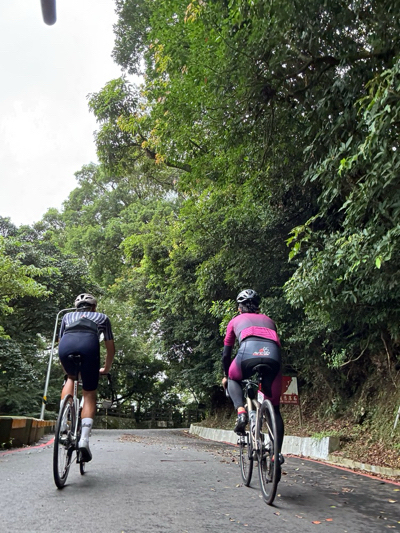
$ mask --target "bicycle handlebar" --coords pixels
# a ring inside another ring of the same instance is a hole
[[[99,375],[107,377],[108,381],[108,383],[111,389],[113,389],[112,384],[112,378],[111,373],[104,373],[106,374],[101,374]]]
[[[100,374],[100,376],[102,376],[107,377],[109,386],[111,391],[112,401],[113,403],[116,402],[118,403],[118,400],[116,392],[113,386],[113,382],[111,373],[107,373],[103,374]]]

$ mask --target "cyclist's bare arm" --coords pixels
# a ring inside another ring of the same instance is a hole
[[[105,362],[104,367],[100,368],[100,374],[105,374],[109,373],[111,368],[115,353],[115,347],[114,340],[106,340],[108,341],[104,341],[106,348],[106,358]]]

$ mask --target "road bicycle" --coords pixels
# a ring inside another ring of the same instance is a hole
[[[81,413],[83,405],[83,397],[80,399],[78,395],[78,388],[80,384],[80,366],[81,360],[80,355],[71,355],[69,356],[75,363],[76,369],[74,383],[74,390],[73,395],[67,395],[62,401],[56,425],[53,454],[53,472],[55,484],[59,489],[63,488],[66,482],[73,459],[74,452],[76,452],[75,460],[79,466],[80,474],[84,476],[86,463],[82,460],[82,455],[78,448],[78,444],[81,436]],[[114,391],[110,374],[104,374],[108,379],[108,383],[112,392],[114,402]]]
[[[257,374],[257,381],[250,380],[243,380],[245,387],[245,406],[247,411],[250,428],[244,435],[239,436],[238,442],[240,450],[240,463],[241,475],[245,486],[249,486],[251,481],[253,471],[254,461],[258,461],[258,471],[262,494],[266,503],[271,505],[274,500],[281,475],[281,470],[277,447],[277,432],[274,408],[270,400],[266,398],[261,388],[263,374],[272,370],[268,364],[260,364],[253,369]],[[256,396],[255,387],[257,387],[257,399]]]
[[[68,394],[62,401],[56,425],[53,454],[53,472],[55,484],[60,489],[64,487],[68,476],[70,467],[73,461],[73,455],[76,451],[76,462],[79,466],[81,475],[85,474],[85,466],[78,448],[81,432],[81,412],[83,404],[83,398],[79,399],[78,394],[78,390],[80,374],[80,355],[71,355],[70,358],[74,360],[76,366],[76,370],[74,382],[74,390],[73,395]]]

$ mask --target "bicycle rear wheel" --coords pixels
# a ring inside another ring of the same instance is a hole
[[[241,475],[245,486],[249,486],[251,481],[253,469],[254,460],[253,459],[253,449],[251,437],[247,431],[246,435],[240,437],[239,445],[240,449],[240,461]]]
[[[264,400],[260,408],[258,426],[259,432],[258,436],[260,444],[258,451],[258,469],[261,488],[264,500],[267,504],[271,505],[275,497],[281,473],[277,447],[277,432],[274,408],[269,400]]]
[[[75,422],[75,413],[73,399],[71,395],[67,395],[64,400],[60,410],[56,426],[53,453],[53,473],[56,486],[60,489],[64,486],[67,479],[71,462],[73,452],[75,448],[73,441],[72,435]]]

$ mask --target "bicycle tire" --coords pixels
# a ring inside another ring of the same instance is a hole
[[[248,432],[247,432],[245,436],[240,436],[239,446],[240,450],[240,457],[239,459],[240,463],[241,475],[245,486],[249,486],[251,481],[254,463],[252,439]]]
[[[72,437],[75,420],[75,412],[73,398],[71,395],[67,395],[64,400],[60,410],[56,426],[53,453],[53,472],[55,484],[59,489],[63,488],[67,480],[73,452],[75,448]],[[64,420],[66,424],[66,427],[62,428]]]
[[[276,494],[281,472],[277,448],[277,433],[275,413],[272,403],[268,400],[264,400],[259,411],[259,416],[257,426],[257,437],[259,444],[257,453],[258,455],[258,469],[261,489],[264,501],[270,506],[273,502]]]

